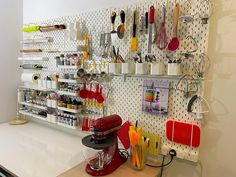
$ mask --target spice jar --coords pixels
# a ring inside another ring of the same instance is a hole
[[[73,100],[72,105],[72,109],[77,110],[78,110],[78,108],[77,101],[75,100]]]
[[[67,103],[67,107],[68,109],[72,109],[72,101],[70,97]]]

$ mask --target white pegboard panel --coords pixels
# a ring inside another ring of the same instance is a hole
[[[140,122],[146,132],[157,134],[161,136],[163,147],[172,147],[175,149],[185,153],[184,158],[196,162],[198,155],[199,148],[193,148],[168,141],[165,136],[165,122],[167,118],[172,118],[181,121],[200,125],[200,121],[196,119],[194,115],[187,113],[187,104],[189,100],[185,98],[181,92],[171,89],[169,95],[168,116],[156,115],[142,112],[142,97],[143,91],[141,86],[145,78],[132,77],[128,77],[125,83],[122,77],[115,76],[111,82],[112,91],[108,101],[109,105],[108,110],[109,113],[116,113],[120,115],[124,122],[129,117],[133,123],[138,118]],[[101,55],[104,49],[99,46],[99,38],[101,32],[111,32],[111,26],[110,17],[112,11],[115,11],[117,15],[115,26],[116,30],[120,22],[119,14],[122,9],[126,12],[125,35],[123,40],[118,39],[114,45],[120,49],[120,53],[126,61],[131,57],[130,47],[130,43],[133,19],[133,14],[134,10],[137,10],[139,16],[148,11],[150,6],[154,5],[156,9],[155,19],[158,31],[160,26],[161,13],[163,4],[165,4],[167,9],[166,18],[166,27],[169,41],[172,37],[173,29],[173,12],[175,4],[175,0],[152,0],[146,1],[145,0],[129,6],[128,6],[105,9],[80,14],[51,20],[34,23],[38,25],[49,25],[74,23],[78,21],[86,26],[83,32],[86,32],[92,38],[93,58],[98,64],[101,60]],[[194,70],[193,63],[197,61],[199,54],[207,52],[208,32],[208,25],[203,25],[197,13],[200,5],[203,1],[195,0],[179,0],[180,6],[180,15],[194,15],[195,20],[192,23],[186,24],[179,22],[178,38],[181,40],[179,49],[174,52],[169,52],[165,50],[159,50],[156,45],[152,45],[152,53],[156,55],[157,59],[163,61],[166,65],[168,61],[166,57],[167,53],[177,59],[180,55],[180,54],[193,49],[191,42],[186,38],[189,34],[197,41],[198,49],[195,54],[196,58],[182,59],[183,73],[187,74],[195,75],[196,71]],[[66,30],[42,33],[40,32],[24,34],[24,38],[37,35],[45,37],[54,37],[54,43],[31,45],[24,45],[24,48],[36,48],[49,49],[73,48],[78,45],[82,45],[84,41],[74,41],[66,40],[65,36]],[[45,52],[41,54],[50,58],[48,62],[38,62],[49,69],[59,73],[63,71],[57,69],[55,64],[54,57],[59,55],[59,53],[47,53]],[[137,35],[139,42],[139,50],[141,51],[143,56],[147,51],[147,43],[148,35],[143,35],[138,32]],[[170,82],[170,87],[174,88],[178,80],[176,79],[168,79]],[[51,73],[36,71],[41,73],[43,77]],[[207,10],[209,10],[207,6],[202,6]],[[139,19],[137,19],[138,23],[137,26],[139,26]],[[150,80],[159,80],[154,78],[153,78]]]
[[[191,148],[187,146],[175,143],[168,141],[165,135],[165,123],[168,118],[187,123],[193,123],[197,124],[201,127],[201,121],[197,120],[195,116],[187,112],[187,106],[189,99],[184,98],[183,94],[175,90],[174,88],[177,81],[176,79],[168,79],[170,83],[169,101],[168,112],[168,116],[162,115],[158,115],[147,113],[142,111],[142,103],[143,87],[142,89],[143,81],[147,78],[132,78],[128,77],[125,83],[122,77],[115,76],[112,81],[111,87],[112,85],[113,90],[108,101],[109,105],[109,114],[116,114],[120,115],[123,119],[125,121],[129,119],[134,123],[138,120],[144,131],[158,135],[162,138],[162,146],[171,148],[175,149],[178,152],[183,152],[185,156],[184,158],[193,161],[197,161],[196,157],[197,159],[199,148]],[[193,156],[189,156],[189,154],[196,154]],[[159,79],[149,79],[155,81]]]

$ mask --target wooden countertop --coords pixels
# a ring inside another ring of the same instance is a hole
[[[160,172],[160,168],[154,168],[146,166],[145,166],[143,170],[140,171],[132,169],[131,165],[129,161],[126,162],[126,163],[121,166],[111,174],[105,176],[108,177],[148,177],[156,177]],[[85,167],[86,163],[84,162],[80,164],[67,171],[57,177],[91,177],[90,175],[85,172]]]

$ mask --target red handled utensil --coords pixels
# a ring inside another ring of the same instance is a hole
[[[96,99],[99,95],[99,84],[96,84],[96,90],[93,95],[93,98]]]
[[[148,53],[151,53],[152,41],[152,32],[154,24],[154,18],[155,10],[154,6],[151,6],[150,8],[149,15],[149,19],[148,34]]]
[[[88,95],[88,91],[86,87],[86,83],[84,83],[84,87],[81,91],[80,89],[79,96],[84,99],[89,98],[87,97]]]
[[[176,3],[174,11],[174,32],[173,37],[169,43],[168,46],[168,50],[173,51],[177,50],[179,46],[179,41],[177,37],[178,26],[179,12],[179,7],[180,9],[179,4],[180,3]]]
[[[88,92],[87,98],[92,99],[94,98],[94,93],[96,92],[92,91],[92,83],[90,83],[90,90]]]
[[[98,97],[96,99],[98,103],[103,103],[105,99],[104,99],[103,95],[102,86],[100,86],[100,91]]]

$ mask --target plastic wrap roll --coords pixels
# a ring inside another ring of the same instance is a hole
[[[31,73],[23,73],[21,76],[21,81],[24,82],[37,83],[38,80],[40,76],[39,74]]]

